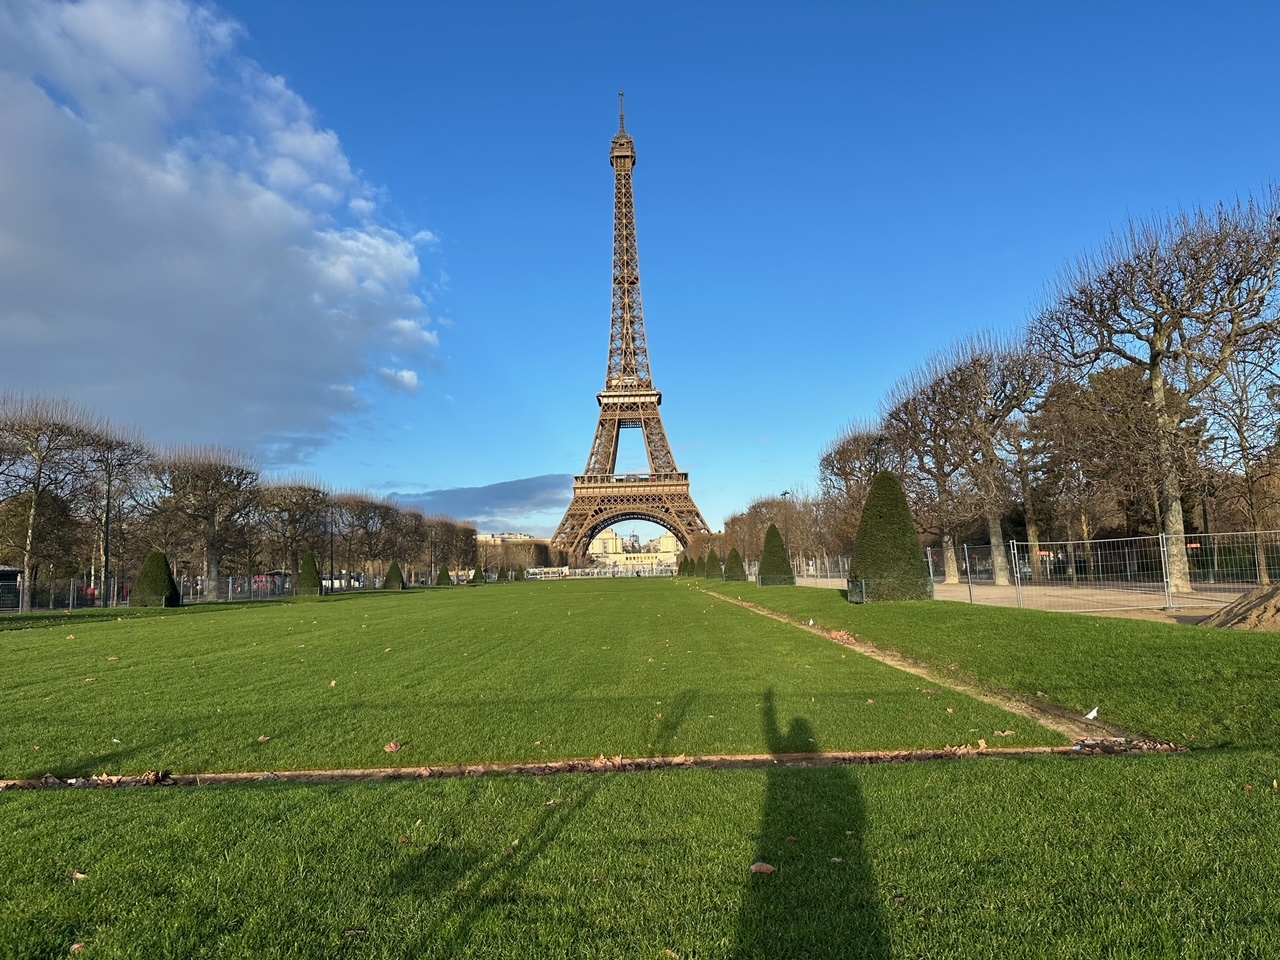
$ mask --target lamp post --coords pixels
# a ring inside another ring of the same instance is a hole
[[[790,501],[791,491],[785,490],[780,494],[783,501],[783,514],[784,528],[783,537],[788,557],[788,563],[794,574],[794,565],[790,550],[789,531]]]

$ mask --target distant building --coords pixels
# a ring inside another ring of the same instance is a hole
[[[476,540],[477,544],[495,544],[528,542],[536,539],[529,534],[507,532],[509,533],[476,533]]]
[[[597,565],[615,565],[626,568],[674,563],[681,548],[676,536],[668,532],[646,543],[641,543],[636,534],[624,535],[615,527],[607,529],[596,537],[589,545],[588,555]]]

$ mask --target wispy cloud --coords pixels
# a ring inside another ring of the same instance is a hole
[[[500,482],[484,486],[455,488],[417,493],[393,493],[394,499],[405,505],[418,507],[428,514],[442,514],[475,523],[482,532],[522,532],[540,536],[551,535],[572,498],[574,476],[567,474],[553,474]]]
[[[282,79],[235,52],[244,32],[238,23],[192,0],[9,0],[0,7],[0,129],[4,130],[0,207],[0,321],[8,387],[68,394],[159,439],[246,444],[270,462],[299,456],[334,437],[344,416],[363,407],[372,384],[416,390],[419,376],[392,355],[431,356],[440,344],[424,301],[418,247],[434,242],[430,231],[402,232],[379,222],[380,190],[355,174],[336,132],[320,125],[311,107]]]

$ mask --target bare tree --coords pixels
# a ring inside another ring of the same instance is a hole
[[[1146,396],[1156,423],[1154,443],[1161,467],[1159,496],[1162,528],[1168,539],[1170,589],[1180,593],[1191,591],[1176,440],[1179,423],[1169,403],[1169,388],[1175,385],[1193,402],[1224,374],[1238,350],[1277,330],[1276,280],[1280,261],[1280,195],[1272,188],[1264,199],[1220,207],[1213,213],[1197,210],[1163,220],[1131,221],[1126,232],[1113,236],[1095,255],[1083,257],[1058,280],[1051,303],[1033,323],[1033,335],[1045,351],[1087,370],[1106,365],[1131,365],[1143,372]]]
[[[175,448],[156,458],[152,470],[157,495],[151,511],[172,511],[189,523],[192,536],[203,556],[206,591],[216,591],[223,557],[242,538],[258,493],[259,473],[256,465],[248,455],[237,450],[213,446]]]
[[[330,496],[318,481],[302,478],[292,478],[280,482],[261,485],[257,497],[258,513],[265,532],[288,566],[293,584],[297,585],[302,556],[308,550],[315,550],[326,534],[330,503]]]
[[[112,505],[145,471],[151,461],[153,454],[140,434],[130,430],[112,428],[89,435],[84,448],[84,455],[89,477],[94,486],[96,493],[91,514],[98,529],[99,557],[103,591],[103,606],[109,606],[111,601],[110,574],[112,522]]]
[[[68,399],[6,393],[0,397],[0,444],[6,452],[6,480],[10,493],[28,495],[27,514],[22,546],[22,584],[20,610],[30,610],[39,511],[49,493],[58,492],[64,499],[75,500],[72,485],[83,480],[83,451],[90,436],[107,432],[107,426],[101,418],[71,403]]]
[[[894,387],[887,398],[883,422],[886,442],[903,465],[903,485],[911,501],[917,525],[936,536],[942,546],[945,582],[959,582],[959,568],[956,551],[956,527],[971,514],[971,494],[964,471],[970,460],[963,421],[951,395],[951,384],[934,370],[923,368],[907,376]]]
[[[838,542],[841,553],[849,552],[856,537],[863,507],[874,476],[882,469],[888,469],[900,475],[903,471],[898,449],[891,445],[880,422],[854,421],[823,451],[819,461],[819,482],[825,498],[831,502],[831,534]]]

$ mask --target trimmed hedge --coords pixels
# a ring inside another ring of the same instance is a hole
[[[394,590],[402,590],[404,587],[404,581],[402,573],[397,561],[393,560],[391,563],[383,582],[383,589]]]
[[[705,575],[705,579],[716,580],[723,580],[723,573],[719,558],[714,548],[710,548],[707,559],[706,558]]]
[[[706,570],[706,559],[700,556],[694,563],[693,576],[697,578],[705,578]]]
[[[757,581],[760,586],[795,585],[795,579],[784,543],[776,525],[770,524],[765,536]]]
[[[880,471],[872,481],[854,544],[849,577],[849,598],[852,602],[917,600],[932,598],[932,583],[904,490],[898,478],[889,471]]]
[[[296,585],[295,593],[300,596],[318,596],[321,592],[321,581],[314,553],[310,551],[303,556],[300,567],[298,581]]]
[[[438,586],[452,586],[452,579],[449,568],[446,566],[442,566],[436,578],[435,583]]]
[[[747,581],[747,575],[740,555],[736,548],[731,548],[730,552],[726,561],[724,573],[724,579],[727,581]]]
[[[181,607],[181,593],[173,577],[167,556],[161,551],[155,548],[146,558],[134,583],[129,596],[129,605],[140,607]]]
[[[477,565],[470,579],[470,584],[484,584],[486,581],[484,570],[481,566]]]

